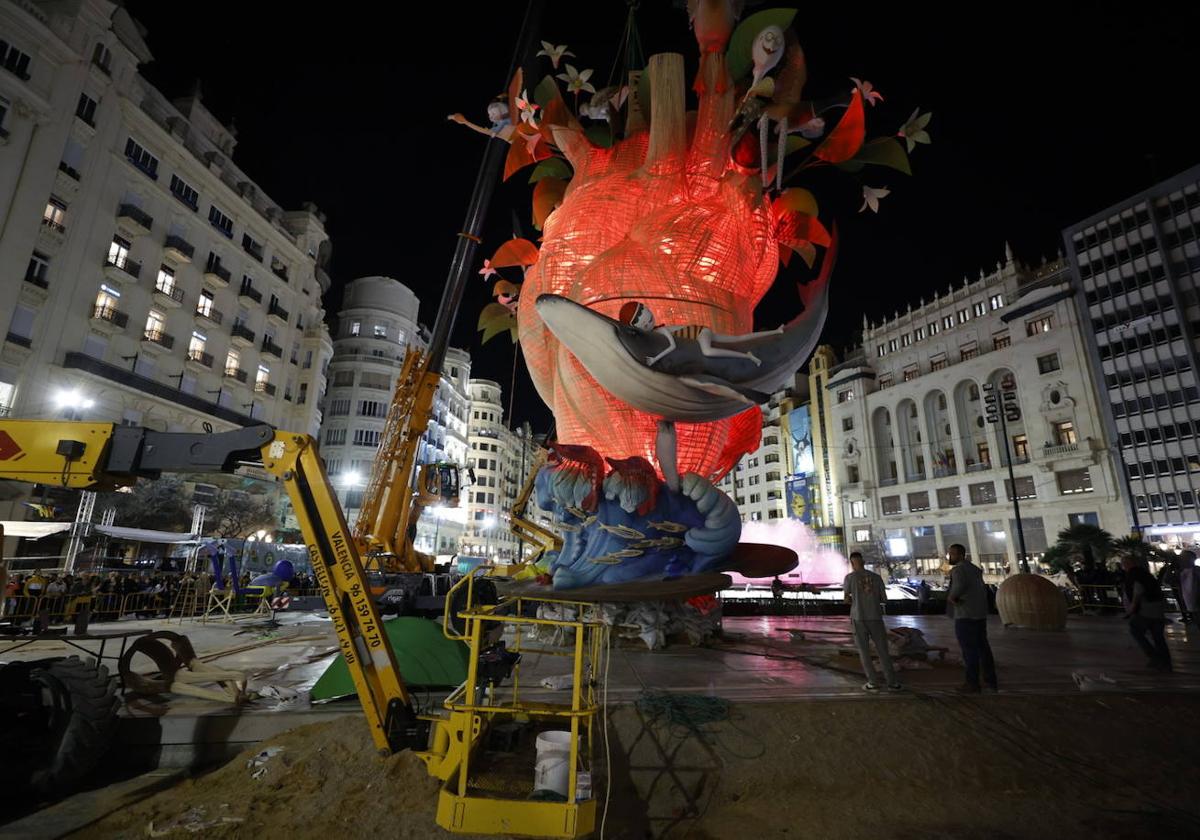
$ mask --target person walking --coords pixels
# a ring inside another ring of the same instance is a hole
[[[870,646],[872,639],[881,665],[888,690],[899,691],[902,687],[896,678],[887,642],[887,630],[883,620],[882,603],[886,602],[886,588],[882,579],[878,574],[865,569],[862,553],[855,551],[850,556],[852,572],[845,577],[843,584],[845,600],[851,604],[850,616],[854,636],[867,682],[862,686],[865,691],[877,691],[880,686],[879,676],[874,667]]]
[[[960,646],[965,670],[965,683],[957,689],[961,693],[979,694],[981,690],[980,675],[982,670],[983,683],[993,691],[999,690],[994,659],[987,637],[988,595],[981,569],[967,559],[965,547],[956,543],[949,546],[948,559],[951,566],[947,613],[954,619],[956,637]]]
[[[1144,564],[1129,553],[1120,557],[1124,571],[1126,611],[1130,632],[1147,657],[1149,667],[1166,672],[1172,671],[1172,664],[1164,633],[1166,621],[1165,616],[1166,603],[1160,585]],[[1146,640],[1147,633],[1151,637],[1151,641]]]

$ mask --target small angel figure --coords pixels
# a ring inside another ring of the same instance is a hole
[[[508,103],[504,97],[498,97],[487,105],[487,116],[491,123],[490,128],[485,128],[471,122],[461,113],[450,114],[446,119],[456,122],[482,134],[494,136],[511,143],[513,134],[515,129],[510,115]]]

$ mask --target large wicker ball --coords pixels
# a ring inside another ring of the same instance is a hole
[[[1010,576],[1001,583],[997,591],[996,604],[1004,626],[1016,626],[1040,630],[1064,630],[1066,625],[1067,607],[1064,596],[1055,584],[1041,575],[1021,573]]]

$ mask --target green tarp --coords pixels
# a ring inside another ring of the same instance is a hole
[[[441,625],[427,619],[412,617],[400,617],[383,622],[405,684],[414,689],[456,687],[466,680],[469,649],[465,643],[447,639],[443,634]],[[355,689],[343,656],[339,654],[314,685],[310,695],[313,702],[321,702],[355,695]]]

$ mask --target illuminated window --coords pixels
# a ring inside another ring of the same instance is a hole
[[[1031,337],[1048,332],[1053,328],[1053,314],[1048,314],[1036,319],[1026,322],[1026,327],[1027,335]]]

